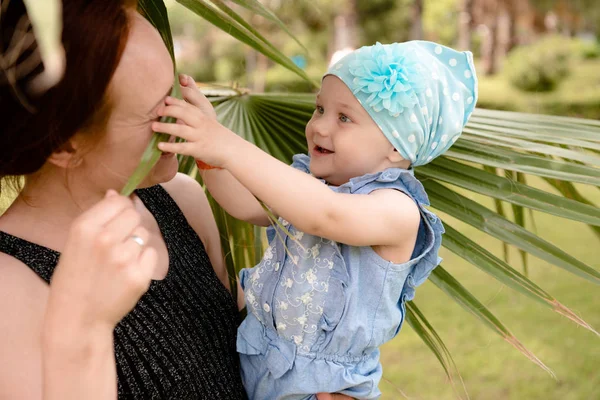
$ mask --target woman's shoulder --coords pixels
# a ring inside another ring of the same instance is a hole
[[[212,212],[205,192],[202,186],[193,178],[183,173],[178,173],[172,180],[162,184],[161,185],[181,210],[190,225],[198,234],[204,243],[207,224],[213,219]]]

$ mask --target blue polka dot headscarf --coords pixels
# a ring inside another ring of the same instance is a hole
[[[460,52],[432,42],[422,41],[411,41],[384,45],[379,44],[363,47],[347,55],[330,67],[325,76],[334,74],[344,82],[400,154],[414,166],[426,164],[443,153],[458,139],[474,108],[477,100],[477,81],[471,52]]]

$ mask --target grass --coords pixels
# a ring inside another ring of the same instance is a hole
[[[524,92],[512,86],[508,81],[505,75],[501,73],[490,77],[483,76],[482,72],[478,73],[479,81],[479,94],[478,107],[493,109],[543,114],[562,115],[595,119],[600,119],[600,66],[600,59],[580,60],[573,64],[571,72],[559,85],[553,92]]]
[[[546,308],[511,290],[443,248],[444,267],[475,295],[532,351],[557,374],[555,380],[455,303],[429,281],[417,290],[415,301],[447,345],[461,373],[471,399],[518,400],[583,400],[600,398],[600,338]],[[403,398],[396,389],[400,389],[411,399],[457,399],[438,361],[406,323],[398,337],[382,347],[382,360],[384,367],[384,377],[393,383],[382,382],[383,399]],[[536,258],[529,257],[530,278],[565,305],[573,310],[596,329],[600,328],[600,291],[597,286]],[[540,236],[592,266],[598,269],[598,239],[586,225],[535,212],[534,219]],[[498,241],[460,222],[440,213],[443,219],[502,258],[502,246]],[[592,187],[583,187],[581,192],[596,204],[600,204],[600,190]],[[511,251],[510,262],[517,270],[522,270],[518,251]],[[543,181],[530,178],[531,183],[538,187],[552,191]],[[491,208],[492,202],[477,198]]]

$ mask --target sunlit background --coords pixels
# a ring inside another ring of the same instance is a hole
[[[319,80],[332,59],[363,45],[415,39],[431,40],[474,53],[480,81],[479,106],[485,108],[600,119],[600,2],[592,0],[548,1],[516,0],[261,0],[283,21],[306,48],[304,49],[274,24],[254,15],[248,21],[314,79]],[[550,400],[600,400],[600,338],[505,287],[444,249],[444,266],[508,326],[519,339],[556,373],[556,380],[531,362],[428,282],[417,291],[416,301],[450,349],[463,378],[471,399]],[[310,84],[175,3],[167,0],[179,70],[195,77],[197,81],[240,86],[256,91],[314,91]],[[399,336],[383,348],[384,380],[381,385],[385,399],[456,399],[456,395],[435,356],[406,324]],[[597,287],[533,257],[529,257],[529,277],[595,327],[600,327],[600,294]],[[592,266],[599,268],[598,239],[588,226],[535,212],[527,217],[527,228]],[[503,246],[495,239],[482,235],[478,243],[503,258]],[[477,235],[477,230],[443,214],[444,219],[467,235]],[[582,193],[597,204],[600,200],[599,188],[581,186]],[[510,249],[509,262],[518,269],[522,266],[519,252]],[[528,183],[553,192],[547,183],[534,178]],[[494,209],[491,199],[480,197],[478,201]],[[247,11],[228,2],[240,15],[249,15]]]

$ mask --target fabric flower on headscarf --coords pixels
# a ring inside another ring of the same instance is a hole
[[[349,72],[353,75],[354,93],[362,92],[370,94],[366,101],[367,105],[371,107],[378,113],[384,109],[388,111],[391,116],[397,116],[406,109],[411,109],[418,103],[417,94],[424,90],[423,80],[420,74],[416,56],[411,57],[411,52],[400,46],[383,46],[379,41],[376,45],[364,48],[357,52],[356,57],[348,66]]]

